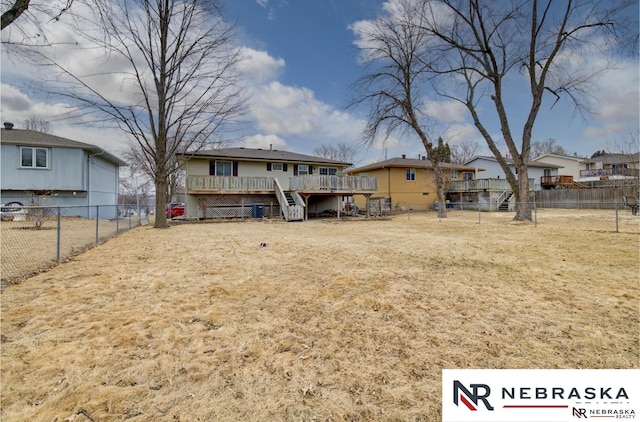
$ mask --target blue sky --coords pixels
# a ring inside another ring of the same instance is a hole
[[[350,86],[364,71],[358,62],[356,23],[365,21],[394,1],[368,0],[228,0],[226,5],[229,18],[237,24],[238,42],[242,47],[245,59],[241,65],[247,90],[251,97],[251,107],[243,126],[231,135],[241,146],[279,149],[311,154],[315,147],[343,142],[359,148],[354,164],[360,165],[404,154],[414,158],[425,152],[418,140],[409,136],[392,138],[385,144],[378,142],[367,148],[361,148],[359,140],[365,117],[363,110],[345,108],[351,97]],[[545,104],[536,124],[533,141],[553,138],[570,153],[589,155],[598,149],[617,149],[634,133],[637,138],[639,106],[639,78],[638,57],[627,57],[601,76],[592,94],[599,99],[593,104],[597,116],[586,120],[574,114],[568,103],[561,101],[550,110],[551,101]],[[16,57],[8,58],[3,50],[2,61],[2,121],[13,121],[19,128],[30,115],[43,116],[52,122],[52,133],[103,147],[116,154],[123,150],[124,139],[119,131],[72,125],[58,118],[68,105],[55,98],[38,96],[30,87],[41,82],[46,75],[43,69],[30,67]],[[463,109],[458,105],[432,97],[427,113],[441,121],[439,132],[452,145],[466,140],[477,141],[488,155],[488,150]],[[518,85],[514,84],[510,106],[517,115],[527,98],[521,96]],[[66,58],[71,67],[80,61],[85,65],[90,59],[59,50],[58,56]],[[59,22],[47,28],[54,38],[72,37]],[[499,138],[497,125],[492,125],[491,132]],[[10,35],[3,31],[3,39]]]

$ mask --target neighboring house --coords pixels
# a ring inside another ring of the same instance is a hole
[[[465,163],[466,166],[483,171],[477,180],[466,182],[453,182],[448,184],[448,192],[451,200],[462,207],[466,206],[477,207],[486,211],[513,211],[515,207],[515,198],[510,185],[506,179],[505,173],[495,157],[479,156]],[[540,190],[543,178],[557,176],[560,165],[530,162],[528,166],[529,191]],[[517,171],[512,161],[507,160],[513,173],[517,178]]]
[[[76,208],[61,208],[62,214],[79,215],[85,217],[95,217],[95,209],[87,209],[87,205],[111,205],[99,211],[99,217],[107,219],[117,217],[117,200],[119,184],[119,167],[127,165],[124,161],[96,146],[32,130],[14,129],[12,124],[6,122],[0,132],[1,150],[1,203],[18,202],[28,206],[34,198],[48,197],[45,205],[60,206],[85,206]]]
[[[189,153],[177,154],[182,168],[186,171],[185,202],[185,218],[216,218],[282,216],[288,221],[298,221],[308,218],[309,214],[316,214],[331,210],[336,211],[339,216],[344,203],[352,196],[360,194],[367,197],[376,192],[376,178],[362,178],[343,175],[350,163],[290,152],[270,149],[227,148]]]
[[[628,154],[605,154],[596,156],[582,161],[580,168],[580,182],[633,179],[638,179],[640,172],[640,153]]]
[[[386,199],[387,208],[400,209],[434,209],[434,203],[438,201],[436,193],[435,175],[432,164],[429,160],[408,158],[404,155],[399,158],[394,158],[346,171],[351,175],[376,177],[378,181],[378,192],[371,197],[372,200],[380,198]],[[444,173],[445,181],[460,180],[473,180],[475,176],[473,167],[456,165],[445,163],[439,163]],[[356,204],[361,207],[364,205],[356,199]]]
[[[544,170],[544,175],[540,180],[539,186],[543,189],[559,189],[563,188],[574,189],[582,189],[586,187],[579,183],[580,175],[580,166],[585,157],[559,155],[553,154],[545,154],[535,158],[530,163],[546,164],[560,167],[558,174],[554,174],[553,168],[548,168]]]
[[[490,179],[505,180],[506,178],[504,171],[495,157],[485,156],[478,156],[464,164],[467,166],[482,168],[485,170],[479,179]],[[533,181],[533,190],[539,190],[542,185],[543,177],[557,176],[559,169],[563,167],[562,165],[543,162],[530,161],[527,166],[528,178]],[[517,177],[517,170],[515,165],[512,160],[506,160],[512,173]]]

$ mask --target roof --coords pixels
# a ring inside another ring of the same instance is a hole
[[[361,172],[385,168],[433,168],[431,160],[406,158],[397,157],[371,164],[362,167],[351,169],[347,172],[352,173]],[[449,169],[474,171],[474,167],[445,163],[439,163],[440,167]]]
[[[352,163],[327,159],[322,157],[306,155],[297,153],[272,149],[256,149],[240,147],[238,148],[225,148],[210,150],[203,150],[193,153],[182,153],[176,154],[180,157],[188,158],[193,157],[222,158],[277,162],[289,162],[336,165],[343,166],[348,166]]]
[[[554,168],[558,169],[561,168],[565,168],[562,166],[534,161],[530,161],[526,164],[528,168]],[[467,165],[472,162],[478,160],[483,160],[495,162],[499,162],[496,158],[491,156],[478,156],[466,162]],[[511,159],[504,159],[510,165],[515,165],[514,161]]]
[[[0,141],[4,144],[10,144],[30,146],[56,147],[82,149],[93,154],[102,154],[108,160],[119,166],[126,166],[126,162],[111,154],[99,147],[89,144],[80,142],[34,130],[20,129],[10,129],[2,128],[0,134]]]
[[[606,154],[593,157],[594,158],[585,159],[582,163],[589,163],[602,162],[605,164],[613,164],[632,163],[636,163],[640,162],[640,153],[627,154],[617,153],[610,154]]]
[[[553,154],[547,153],[549,154],[544,154],[537,157],[532,160],[533,161],[538,161],[545,158],[546,157],[551,157],[555,158],[571,160],[581,162],[586,159],[588,159],[586,157],[576,156],[570,156],[557,154]]]

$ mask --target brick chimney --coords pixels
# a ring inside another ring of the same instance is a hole
[[[4,122],[4,125],[5,129],[9,130],[13,129],[14,125],[13,123],[9,122]]]

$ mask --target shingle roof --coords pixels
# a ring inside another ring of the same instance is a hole
[[[352,173],[367,171],[376,169],[393,167],[410,168],[432,168],[433,166],[430,160],[421,159],[402,158],[398,157],[363,166],[358,168],[351,169],[347,172]],[[439,163],[440,167],[449,169],[475,171],[474,167],[465,166],[447,163]]]
[[[593,157],[593,158],[586,159],[582,162],[587,163],[603,162],[605,164],[614,164],[635,163],[640,162],[640,153],[627,154],[617,153],[612,153]]]
[[[19,129],[8,129],[2,128],[0,134],[0,142],[7,144],[12,144],[28,146],[35,146],[58,147],[82,149],[94,153],[101,153],[110,161],[118,165],[123,166],[127,164],[126,162],[96,146],[33,130]]]
[[[220,158],[239,159],[265,161],[278,162],[295,162],[321,164],[327,164],[345,166],[351,165],[351,163],[328,159],[320,157],[301,154],[285,151],[266,149],[261,149],[241,148],[229,148],[209,150],[205,150],[194,153],[184,153],[178,154],[178,156],[187,158],[191,156],[201,157]]]
[[[565,168],[562,166],[552,164],[542,163],[533,161],[529,161],[526,167],[537,168]],[[496,162],[499,161],[495,157],[489,156],[477,156],[470,160],[464,164],[468,164],[476,160],[484,160]],[[516,165],[512,159],[505,159],[506,163],[512,165]]]

